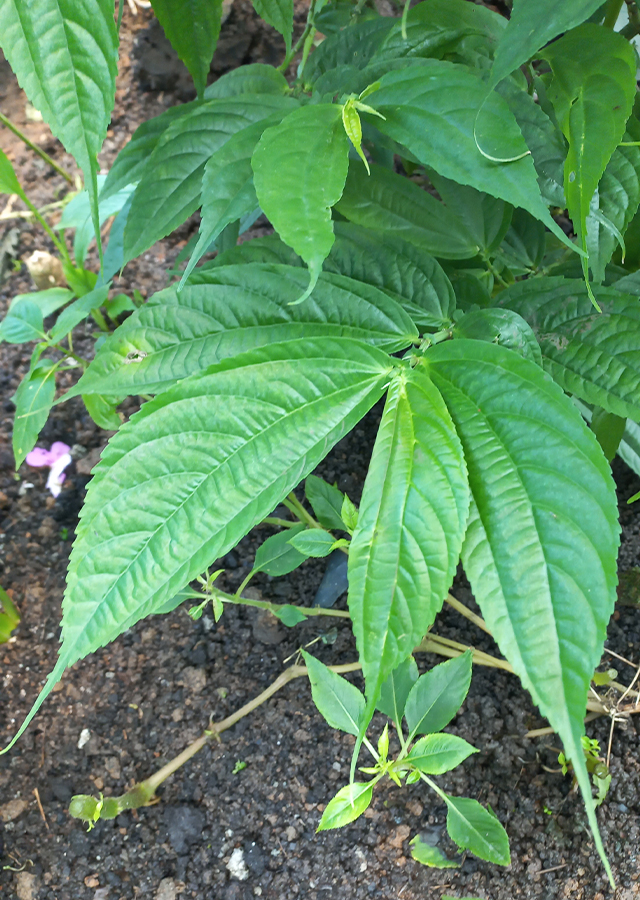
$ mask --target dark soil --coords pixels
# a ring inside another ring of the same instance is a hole
[[[506,870],[467,856],[458,870],[429,870],[410,859],[409,839],[417,834],[452,855],[442,803],[419,785],[404,789],[382,784],[365,816],[342,831],[314,834],[325,803],[347,781],[353,740],[330,729],[312,706],[307,680],[298,679],[204,750],[162,786],[160,803],[99,824],[90,834],[66,812],[72,793],[120,794],[180,752],[213,720],[224,718],[270,685],[299,646],[317,639],[313,650],[327,665],[356,659],[351,629],[340,619],[312,619],[292,630],[268,621],[255,609],[231,607],[217,626],[209,615],[194,623],[182,610],[142,622],[111,645],[71,669],[15,749],[0,761],[0,898],[24,900],[173,900],[177,897],[228,900],[309,898],[342,900],[459,897],[598,900],[611,895],[585,823],[580,801],[558,769],[555,737],[526,739],[526,730],[545,725],[515,677],[477,666],[464,708],[449,729],[480,749],[457,770],[438,779],[449,793],[474,797],[494,808],[511,838],[512,863]],[[56,657],[66,564],[90,469],[108,436],[92,423],[78,399],[55,408],[39,442],[66,441],[80,454],[57,501],[44,492],[45,472],[23,466],[16,477],[11,453],[12,395],[28,365],[30,348],[2,344],[0,356],[0,583],[11,593],[23,616],[14,638],[0,649],[0,743],[5,743],[25,715]],[[612,785],[598,813],[604,840],[618,883],[617,900],[640,897],[639,841],[640,782],[639,741],[634,718],[615,727],[611,757]],[[144,80],[144,58],[131,73],[134,35],[152,19],[146,11],[133,20],[126,6],[116,111],[101,162],[107,167],[139,122],[185,96],[182,80],[172,92]],[[358,500],[380,413],[377,408],[331,453],[318,472]],[[165,285],[165,273],[196,226],[192,220],[129,267],[115,286],[119,291],[138,287],[146,296]],[[67,186],[7,131],[1,131],[0,141],[37,206],[53,201]],[[226,27],[229,46],[241,34],[251,34],[227,65],[272,58],[273,37],[257,24],[248,4],[237,1]],[[310,604],[324,572],[319,560],[281,580],[258,576],[255,586],[267,600]],[[26,121],[23,96],[5,66],[0,71],[2,110],[67,168],[74,164],[41,123]],[[640,565],[640,514],[625,501],[640,485],[622,465],[616,467],[624,530],[621,569]],[[640,653],[640,622],[637,608],[620,604],[611,623],[608,648],[637,663]],[[36,249],[52,249],[27,220],[0,221],[0,240],[9,264]],[[455,613],[445,610],[436,623],[437,632],[497,654],[491,639]],[[248,536],[223,562],[226,588],[234,588],[249,570],[262,533]],[[0,317],[14,294],[33,289],[24,269],[9,275],[0,287]],[[606,748],[610,722],[600,718],[587,728]],[[453,590],[462,601],[474,605],[462,577]],[[232,874],[226,864],[241,850],[244,867]],[[627,683],[634,669],[613,660]],[[88,350],[91,341],[78,330],[77,347]],[[422,670],[438,662],[436,656],[420,656]]]

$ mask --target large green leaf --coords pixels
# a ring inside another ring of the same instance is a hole
[[[234,357],[186,379],[148,403],[122,427],[104,451],[89,487],[71,557],[63,609],[62,644],[57,664],[15,740],[24,729],[67,666],[110,641],[144,617],[167,604],[180,589],[231,548],[296,486],[382,395],[394,363],[384,352],[354,340],[325,338],[290,341]]]
[[[493,307],[486,309],[474,309],[464,314],[453,326],[452,332],[455,337],[460,337],[488,341],[507,347],[538,364],[542,366],[542,354],[534,333],[531,327],[522,316],[510,309],[498,309]]]
[[[630,115],[636,92],[636,58],[631,44],[609,28],[588,23],[571,31],[546,49],[543,56],[550,63],[553,76],[548,92],[562,130],[570,145],[564,167],[564,185],[569,214],[582,247],[586,250],[586,221],[594,192],[609,160],[624,134],[626,122]]]
[[[305,83],[312,84],[323,74],[335,69],[364,68],[368,63],[396,22],[390,17],[375,16],[369,19],[361,19],[346,29],[328,37],[312,53],[305,67],[304,76]],[[345,84],[344,91],[355,90]]]
[[[311,292],[319,276],[323,262],[335,241],[331,219],[331,208],[340,199],[347,175],[349,144],[342,122],[340,105],[318,104],[303,107],[288,115],[280,125],[266,129],[255,151],[252,160],[255,187],[260,205],[280,236],[308,264],[310,283],[301,300]]]
[[[255,122],[269,118],[275,111],[295,108],[298,102],[293,99],[271,94],[267,95],[244,95],[242,99],[212,100],[198,105],[186,116],[179,117],[163,133],[150,157],[134,194],[124,233],[124,261],[130,261],[185,221],[199,207],[204,167],[209,157],[223,146],[230,137]]]
[[[532,327],[542,351],[544,367],[565,390],[616,415],[640,420],[640,306],[636,298],[612,288],[600,286],[595,293],[603,313],[595,311],[582,280],[557,277],[521,281],[499,295],[498,303],[520,314]]]
[[[293,0],[253,0],[253,4],[254,8],[260,17],[273,27],[283,36],[287,52],[291,49],[293,23],[294,5]]]
[[[98,233],[97,194],[98,153],[101,149],[114,106],[118,51],[118,39],[115,25],[113,0],[42,0],[26,3],[22,0],[0,0],[0,43],[6,57],[31,103],[39,110],[54,134],[74,157],[83,170],[92,205],[94,225]]]
[[[359,161],[353,161],[350,165],[343,195],[336,205],[337,211],[351,222],[378,232],[387,232],[396,237],[401,237],[427,253],[441,258],[464,259],[473,257],[479,252],[479,247],[460,218],[425,190],[421,189],[410,180],[380,166],[372,165],[370,175]]]
[[[233,69],[222,76],[205,89],[205,99],[226,98],[243,94],[266,94],[270,93],[282,95],[289,93],[289,87],[284,75],[272,66],[260,63],[253,63]]]
[[[492,635],[541,710],[561,738],[574,767],[599,852],[603,854],[581,742],[587,694],[594,669],[600,660],[607,626],[616,599],[616,561],[619,538],[616,495],[609,467],[596,440],[569,399],[536,365],[512,352],[488,342],[460,340],[439,344],[428,352],[425,365],[445,400],[464,449],[472,497],[471,510],[462,553],[465,570]]]
[[[506,866],[510,864],[510,854],[508,836],[496,816],[485,809],[473,798],[461,798],[444,795],[447,806],[447,830],[450,836],[461,848],[469,850],[479,857],[495,864]]]
[[[462,185],[443,177],[436,172],[430,172],[429,177],[448,209],[462,221],[472,238],[477,244],[482,255],[487,257],[499,246],[509,227],[513,211],[512,207],[502,200],[468,186]]]
[[[114,396],[132,393],[155,393],[217,361],[257,347],[292,339],[331,336],[355,339],[381,347],[390,352],[406,348],[417,336],[417,330],[407,315],[397,303],[374,287],[337,275],[323,273],[311,298],[304,304],[295,304],[308,279],[303,269],[294,267],[253,264],[214,268],[197,274],[199,283],[190,283],[178,294],[173,287],[160,292],[131,316],[108,338],[79,382],[67,395],[98,393]]]
[[[452,181],[472,187],[525,209],[543,222],[564,242],[574,247],[551,217],[540,194],[534,166],[518,125],[505,100],[494,92],[485,101],[486,87],[480,76],[466,67],[442,61],[426,60],[421,65],[389,73],[382,78],[380,90],[370,96],[367,102],[386,117],[384,121],[376,118],[374,123],[379,130],[405,146],[418,160]],[[476,144],[474,129],[478,110],[483,103],[483,150],[496,158],[514,158],[511,162],[500,164],[481,154]]]
[[[153,9],[166,35],[179,57],[184,62],[192,77],[199,97],[202,97],[221,26],[222,0],[153,0]]]
[[[469,497],[464,460],[458,440],[441,397],[420,367],[400,369],[391,383],[362,496],[357,526],[354,532],[349,553],[349,608],[367,689],[369,708],[376,705],[384,679],[407,657],[432,624],[450,586],[457,565],[467,517]]]
[[[572,0],[560,4],[555,0],[514,0],[510,21],[502,36],[496,51],[489,84],[490,89],[535,54],[538,49],[542,47],[558,35],[573,28],[586,20],[602,4],[602,0]]]

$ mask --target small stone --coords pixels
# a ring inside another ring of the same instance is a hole
[[[108,885],[103,887],[99,888],[95,891],[94,895],[93,900],[108,900],[108,896],[111,889]]]
[[[38,890],[37,879],[34,874],[26,872],[19,872],[16,876],[16,895],[19,900],[35,900]]]
[[[115,757],[108,757],[105,761],[105,767],[111,779],[115,781],[119,780],[121,776],[121,768],[119,760]]]
[[[170,878],[163,878],[160,882],[156,893],[155,900],[176,900],[176,885],[174,879]]]
[[[58,524],[54,518],[50,516],[45,516],[42,521],[37,531],[39,537],[44,540],[50,539],[58,533],[59,529]]]
[[[260,876],[264,873],[267,864],[267,860],[264,853],[259,845],[254,841],[244,845],[244,860],[246,866],[254,876]]]
[[[229,872],[231,877],[241,881],[247,880],[249,876],[249,872],[244,859],[244,851],[240,848],[234,849],[226,866]]]
[[[84,881],[85,886],[91,888],[95,888],[99,887],[99,880],[96,874],[85,876]]]
[[[269,610],[263,609],[259,609],[255,616],[252,627],[253,635],[256,640],[266,645],[277,645],[283,640],[286,634],[285,630],[281,625],[279,619]]]
[[[15,799],[5,804],[0,807],[0,820],[5,823],[11,822],[19,816],[28,806],[28,802],[23,799]]]
[[[177,708],[172,711],[171,717],[173,722],[177,723],[181,721],[184,717],[184,710],[181,708]]]
[[[285,832],[286,838],[288,842],[292,842],[296,840],[298,836],[298,831],[291,825],[286,828]]]
[[[399,825],[391,834],[388,838],[387,841],[389,845],[397,849],[401,849],[404,842],[409,836],[411,832],[411,829],[409,825]]]
[[[7,509],[10,504],[10,500],[4,492],[0,491],[0,509]]]
[[[206,685],[206,674],[203,668],[187,667],[181,673],[177,684],[183,684],[191,693],[199,693],[203,691]]]

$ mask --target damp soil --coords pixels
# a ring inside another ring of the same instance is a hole
[[[314,652],[327,665],[355,660],[352,631],[342,619],[314,618],[290,630],[251,608],[230,607],[217,625],[208,613],[195,623],[183,610],[146,620],[68,672],[13,752],[0,758],[0,898],[23,900],[112,900],[198,898],[202,900],[403,898],[478,897],[487,900],[601,900],[612,896],[587,829],[579,798],[557,768],[557,737],[526,738],[527,731],[545,724],[514,676],[476,666],[468,698],[448,730],[473,743],[480,751],[439,781],[448,793],[473,797],[492,807],[510,834],[512,863],[501,869],[466,854],[457,869],[429,870],[411,859],[409,840],[417,834],[452,857],[456,851],[446,836],[444,804],[420,785],[402,789],[382,783],[364,817],[341,831],[314,833],[326,801],[347,781],[354,738],[331,730],[313,707],[305,678],[293,682],[199,753],[160,788],[158,804],[99,823],[90,833],[66,812],[73,793],[120,794],[178,754],[212,721],[223,719],[265,689],[281,673],[300,646],[313,641]],[[23,617],[10,642],[0,647],[0,743],[5,743],[26,713],[56,658],[66,565],[89,474],[110,434],[96,427],[77,399],[54,408],[39,444],[61,440],[75,447],[76,459],[58,500],[46,494],[43,470],[12,468],[11,435],[14,407],[10,399],[29,363],[30,348],[4,344],[0,346],[0,582],[13,598]],[[189,87],[175,62],[158,63],[165,51],[147,10],[134,19],[126,5],[115,112],[100,163],[107,167],[141,121],[189,97]],[[637,718],[615,725],[611,747],[611,788],[597,815],[618,885],[616,900],[640,897],[640,760]],[[640,662],[640,620],[636,566],[640,566],[640,512],[625,502],[640,486],[632,472],[616,464],[623,532],[620,565],[625,587],[610,626],[607,648],[634,663]],[[242,0],[237,0],[223,29],[217,74],[245,61],[273,61],[282,48]],[[53,249],[27,219],[0,219],[0,316],[13,295],[34,289],[25,268],[13,265],[36,249]],[[378,406],[330,454],[317,471],[358,501],[381,411]],[[138,288],[146,297],[166,284],[167,272],[198,224],[194,218],[134,262],[115,283],[116,291]],[[65,182],[4,129],[0,141],[37,206],[53,202],[69,190]],[[42,124],[27,117],[25,100],[5,63],[0,63],[0,101],[4,112],[62,165],[74,172],[74,163]],[[311,604],[324,571],[323,561],[311,561],[284,579],[257,576],[254,589],[275,602]],[[234,589],[248,572],[265,529],[258,529],[222,560],[224,588]],[[497,655],[492,639],[447,608],[436,622],[436,632]],[[610,719],[590,722],[587,732],[608,746]],[[453,592],[473,609],[473,599],[461,573]],[[76,347],[89,353],[92,338],[79,328]],[[616,660],[622,682],[632,680],[634,667]],[[440,660],[423,654],[417,659],[422,672]],[[162,81],[163,65],[173,74]],[[383,728],[379,715],[372,730]]]

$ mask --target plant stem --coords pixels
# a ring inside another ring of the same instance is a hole
[[[464,604],[459,601],[449,593],[444,601],[454,609],[473,623],[487,634],[492,635],[484,620],[479,616],[467,608]]]
[[[96,323],[100,330],[109,334],[110,330],[106,321],[98,308],[96,308],[91,310],[91,315]]]
[[[293,521],[283,519],[276,517],[265,517],[260,524],[266,524],[288,528],[294,527],[297,523]]]
[[[51,158],[48,154],[35,144],[8,119],[4,114],[0,113],[0,122],[6,126],[10,130],[32,150],[38,155],[59,174],[63,176],[68,183],[74,185],[74,180],[72,176]]]
[[[57,249],[66,261],[70,263],[70,257],[64,241],[59,238],[51,228],[39,211],[24,193],[22,198],[29,208],[35,218],[51,239]]]
[[[275,614],[285,607],[292,606],[292,604],[280,604],[243,597],[238,594],[232,595],[214,587],[214,592],[222,601],[235,604],[267,609]],[[340,610],[327,609],[320,607],[306,607],[294,606],[294,608],[299,610],[306,616],[324,616],[346,618],[350,618],[349,612]],[[182,596],[184,600],[191,599],[202,601],[208,599],[207,595],[203,593],[194,592],[192,593],[186,593]],[[244,589],[242,584],[239,590]]]
[[[429,633],[414,652],[430,652],[451,658],[456,657],[471,649],[473,654],[473,662],[479,665],[503,669],[511,674],[515,674],[513,669],[507,661],[499,659],[474,648],[435,634]]]
[[[323,528],[307,511],[297,498],[293,492],[287,496],[287,498],[282,501],[284,506],[292,512],[300,521],[305,523],[312,528]]]
[[[615,27],[623,5],[624,0],[607,0],[607,3],[604,22],[603,23],[604,27],[612,29]]]

